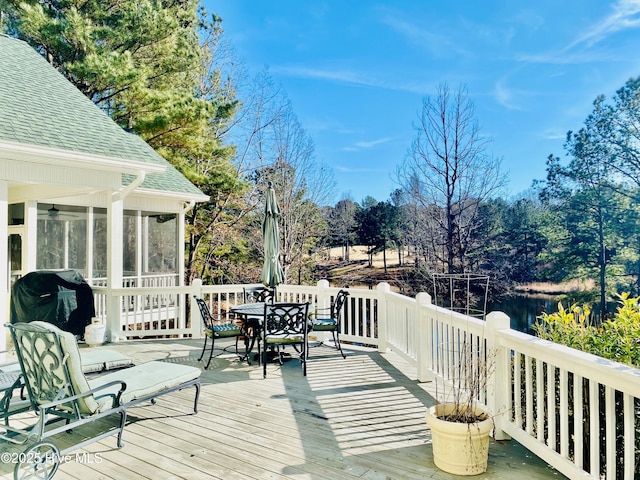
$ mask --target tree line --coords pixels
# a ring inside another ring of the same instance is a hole
[[[347,197],[330,207],[334,184],[331,170],[316,160],[313,139],[303,128],[285,91],[271,79],[268,69],[250,74],[224,37],[222,18],[208,13],[198,1],[125,0],[96,2],[0,0],[0,31],[27,41],[70,81],[120,125],[141,137],[211,198],[189,210],[186,220],[186,281],[199,277],[210,283],[256,282],[262,262],[260,227],[265,187],[270,181],[276,189],[281,210],[281,259],[288,283],[317,281],[320,252],[331,246],[344,247],[344,260],[349,260],[349,245],[365,244],[370,254],[383,252],[385,264],[403,266],[407,291],[419,291],[432,272],[490,274],[493,285],[505,290],[515,283],[593,278],[598,287],[587,300],[600,303],[604,313],[605,302],[620,290],[637,292],[640,257],[638,197],[640,182],[640,78],[627,81],[610,100],[598,96],[582,128],[567,133],[564,159],[550,154],[545,177],[516,199],[500,195],[506,182],[500,159],[487,154],[488,139],[482,132],[466,87],[451,88],[443,82],[434,95],[425,97],[413,126],[416,136],[395,171],[396,191],[382,202],[368,196],[359,203]],[[390,247],[399,253],[397,259],[386,258]]]

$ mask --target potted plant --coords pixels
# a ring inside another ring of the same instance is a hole
[[[441,470],[458,475],[476,475],[485,472],[487,467],[489,444],[489,436],[493,428],[493,419],[479,404],[478,399],[484,396],[488,378],[494,365],[492,357],[482,348],[474,348],[465,342],[453,345],[449,344],[442,346],[438,356],[439,363],[436,367],[447,381],[442,397],[444,401],[428,409],[426,415],[426,421],[431,431],[434,462]],[[440,397],[436,391],[436,397]]]

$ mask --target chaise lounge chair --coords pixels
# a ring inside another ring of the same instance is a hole
[[[20,363],[16,361],[11,363],[0,365],[0,415],[0,419],[4,419],[5,426],[9,424],[9,417],[30,409],[30,403],[26,398],[25,385],[23,381]],[[98,373],[129,367],[133,365],[131,358],[126,356],[119,352],[108,349],[101,349],[86,348],[79,350],[82,369],[83,373],[87,374]],[[18,389],[20,390],[21,401],[16,403],[13,399],[13,392]]]
[[[117,447],[122,447],[122,436],[127,416],[127,409],[142,402],[151,401],[162,395],[189,387],[195,386],[194,413],[197,413],[197,406],[200,390],[200,368],[157,361],[149,362],[90,379],[86,378],[82,370],[81,360],[75,336],[45,322],[34,322],[5,325],[10,329],[22,371],[31,407],[38,415],[37,423],[26,430],[5,425],[7,435],[0,435],[4,440],[20,444],[33,443],[20,456],[15,468],[15,478],[26,478],[51,479],[56,472],[61,458],[69,452],[117,433]],[[112,415],[120,415],[119,424],[86,439],[61,451],[54,443],[45,440],[58,434]],[[61,425],[55,420],[62,420]]]

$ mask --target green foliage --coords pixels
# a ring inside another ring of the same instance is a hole
[[[559,312],[551,314],[542,313],[534,327],[535,331],[539,337],[605,358],[632,366],[640,368],[640,297],[632,297],[627,293],[622,293],[619,297],[619,306],[614,317],[598,325],[591,323],[589,306],[581,307],[575,304],[566,309],[559,303]]]
[[[331,245],[345,246],[345,257],[348,257],[348,247],[354,244],[355,240],[355,226],[356,228],[355,214],[358,206],[351,199],[342,199],[334,207],[327,210],[326,215],[330,238]]]
[[[36,49],[72,83],[122,127],[136,133],[212,199],[208,202],[197,204],[187,215],[187,278],[196,276],[224,278],[221,265],[227,270],[231,259],[241,258],[245,249],[235,237],[239,232],[226,228],[241,219],[247,185],[241,181],[232,160],[236,148],[224,143],[224,137],[239,107],[232,79],[221,72],[221,60],[217,57],[222,31],[219,17],[209,17],[198,1],[166,2],[158,0],[128,0],[44,2],[33,0],[0,0],[4,24],[0,26],[11,35],[24,39]],[[225,249],[224,244],[234,245],[239,248]]]
[[[355,215],[356,222],[356,227],[360,240],[374,249],[381,250],[397,237],[398,221],[398,208],[391,203],[382,201],[369,206],[364,206],[358,209]]]
[[[602,106],[602,97],[594,102],[594,109],[585,122],[585,126],[577,132],[568,132],[565,147],[572,160],[564,166],[557,157],[550,156],[547,163],[547,181],[542,193],[543,198],[552,206],[565,230],[565,234],[558,246],[556,260],[565,266],[566,276],[596,279],[600,292],[601,316],[606,310],[607,293],[610,289],[610,279],[623,260],[617,254],[629,243],[625,226],[633,217],[627,196],[617,174],[606,164],[613,154],[608,125],[609,118]]]
[[[637,291],[640,274],[640,208],[637,201],[640,184],[640,142],[637,134],[640,115],[640,78],[629,79],[607,105],[603,96],[597,97],[582,129],[567,134],[568,164],[551,155],[548,161],[546,182],[540,182],[543,202],[530,198],[508,201],[493,198],[502,180],[498,162],[482,153],[486,145],[474,117],[474,109],[465,88],[453,93],[443,84],[435,98],[425,98],[411,158],[401,176],[405,191],[395,191],[389,202],[378,202],[370,196],[358,205],[350,201],[339,202],[327,223],[319,211],[310,178],[322,178],[307,167],[314,164],[312,142],[289,110],[263,121],[250,135],[258,138],[255,149],[228,144],[228,136],[241,105],[235,93],[238,80],[224,70],[220,18],[208,15],[199,1],[126,0],[45,2],[38,0],[0,0],[0,30],[29,42],[72,83],[123,127],[137,133],[212,199],[187,212],[187,275],[236,282],[256,276],[248,265],[259,264],[259,218],[251,214],[250,184],[272,179],[281,197],[283,244],[284,268],[298,268],[297,278],[312,281],[313,262],[306,253],[315,249],[321,236],[332,237],[326,242],[347,247],[356,242],[356,235],[375,252],[394,244],[410,247],[416,270],[489,272],[493,285],[539,281],[559,282],[575,278],[595,280],[601,291],[589,293],[589,300],[603,303],[617,291]],[[253,152],[270,168],[245,182],[237,151]],[[451,118],[444,126],[431,120]]]
[[[386,272],[386,250],[392,241],[398,247],[400,243],[399,224],[399,215],[400,209],[390,201],[374,202],[369,202],[371,197],[367,197],[363,202],[363,206],[357,209],[355,213],[356,226],[356,230],[361,241],[369,246],[369,261],[371,267],[372,254],[381,251],[385,253],[385,262],[384,267]]]
[[[590,308],[587,306],[581,307],[575,304],[567,309],[560,302],[558,305],[558,312],[550,314],[544,313],[539,317],[538,321],[534,326],[534,330],[539,337],[580,350],[589,352],[591,351],[590,340],[595,330],[590,321]]]

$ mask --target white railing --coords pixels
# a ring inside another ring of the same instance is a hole
[[[172,287],[178,285],[178,275],[174,273],[166,273],[164,274],[154,273],[152,274],[144,274],[139,276],[130,274],[127,274],[123,277],[122,286],[126,288],[141,287]],[[94,277],[91,281],[91,285],[97,287],[103,287],[107,286],[107,277]]]
[[[509,373],[513,390],[508,393],[508,417],[504,419],[502,429],[530,450],[572,478],[598,478],[631,480],[640,476],[638,460],[640,441],[640,370],[515,331],[504,330],[497,332],[496,341],[502,350],[510,353],[511,359]]]
[[[445,385],[453,380],[457,354],[464,348],[470,349],[471,358],[491,358],[493,363],[489,379],[477,395],[477,400],[495,416],[495,438],[512,437],[568,477],[615,480],[632,480],[640,470],[638,461],[640,442],[640,371],[509,329],[509,318],[501,312],[489,313],[485,321],[432,305],[429,294],[421,293],[413,299],[390,291],[389,285],[382,283],[374,290],[351,288],[341,326],[341,341],[376,346],[380,352],[393,351],[415,368],[420,382],[435,381]],[[126,288],[109,290],[104,287],[94,287],[97,315],[104,319],[113,339],[156,337],[201,337],[201,322],[198,309],[191,303],[194,294],[204,298],[214,313],[229,317],[230,307],[243,303],[243,285],[203,285],[197,281],[190,287]],[[311,309],[328,307],[339,289],[322,280],[315,286],[282,285],[278,287],[278,301],[310,302]]]
[[[92,287],[97,317],[102,319],[106,325],[112,341],[147,337],[162,338],[200,335],[199,328],[196,332],[190,327],[186,312],[187,299],[192,291],[191,287],[127,288],[109,289],[105,287]]]

